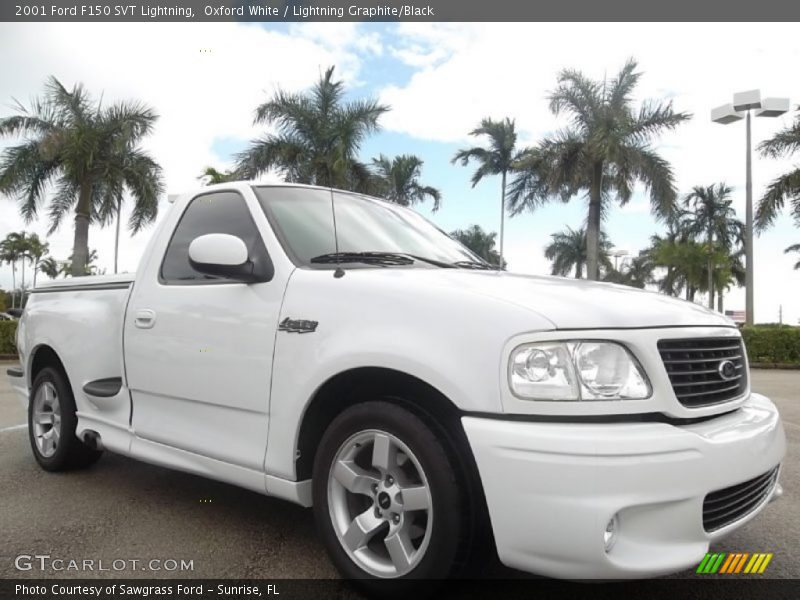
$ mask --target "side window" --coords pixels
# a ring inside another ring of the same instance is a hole
[[[166,251],[161,267],[160,276],[164,283],[180,284],[209,282],[215,280],[225,280],[220,277],[199,273],[190,266],[188,255],[189,244],[197,237],[212,233],[223,233],[236,236],[243,240],[252,260],[270,262],[262,240],[243,197],[238,192],[218,192],[201,195],[193,199],[186,208],[173,234]]]

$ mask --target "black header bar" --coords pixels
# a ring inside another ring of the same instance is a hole
[[[367,22],[567,22],[595,21],[604,22],[679,21],[683,22],[790,21],[800,20],[800,3],[789,0],[760,0],[756,2],[734,2],[719,0],[454,0],[333,0],[326,1],[258,0],[209,1],[205,0],[131,0],[1,0],[0,5],[0,21],[23,22],[192,22],[233,21],[256,22],[356,21]],[[677,36],[673,43],[682,43]]]

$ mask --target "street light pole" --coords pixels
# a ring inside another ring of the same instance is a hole
[[[752,186],[752,159],[751,136],[751,112],[748,108],[746,116],[746,211],[745,234],[745,276],[746,312],[745,325],[752,326],[754,322],[754,264],[753,241],[753,209]]]
[[[765,98],[762,102],[760,90],[751,90],[734,94],[733,103],[720,106],[711,110],[711,121],[722,124],[728,124],[746,118],[746,182],[745,186],[746,200],[745,245],[746,269],[745,279],[746,289],[746,311],[745,325],[754,325],[754,257],[753,248],[754,244],[753,233],[752,158],[751,111],[758,108],[757,117],[777,117],[787,112],[791,106],[788,98]]]

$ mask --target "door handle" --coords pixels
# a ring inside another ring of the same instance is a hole
[[[156,314],[153,310],[147,309],[140,309],[136,311],[135,316],[134,323],[137,328],[146,329],[152,328],[154,326],[156,319]]]

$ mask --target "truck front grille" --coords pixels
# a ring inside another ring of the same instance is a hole
[[[726,526],[746,516],[761,505],[771,495],[777,480],[779,466],[758,477],[733,486],[709,493],[705,498],[703,506],[703,524],[706,532],[711,532]]]
[[[719,338],[669,339],[660,340],[657,345],[674,392],[679,402],[688,409],[722,403],[742,395],[747,390],[747,372],[743,346],[740,338],[725,337]]]

